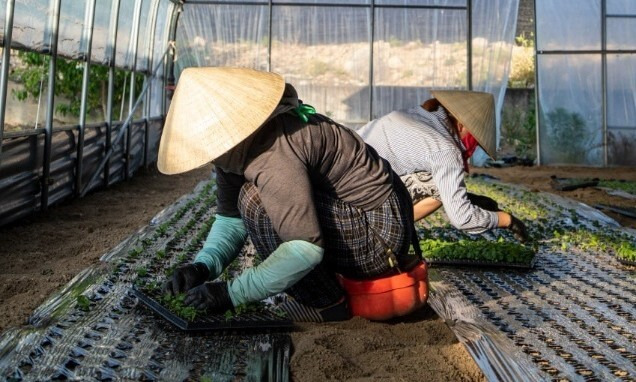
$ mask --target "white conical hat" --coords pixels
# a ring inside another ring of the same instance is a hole
[[[160,142],[158,158],[158,169],[165,174],[175,174],[185,172],[209,163],[234,147],[256,131],[267,119],[279,103],[285,87],[285,81],[279,74],[243,68],[219,67],[186,68],[181,74],[169,109]]]
[[[492,159],[496,158],[496,132],[495,109],[494,96],[489,93],[472,91],[438,90],[430,92],[458,121],[462,123],[479,144]]]

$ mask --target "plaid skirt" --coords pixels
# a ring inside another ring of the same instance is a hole
[[[323,237],[324,251],[323,261],[302,279],[285,292],[300,302],[313,307],[321,308],[338,302],[345,294],[338,281],[336,273],[355,279],[368,279],[387,274],[395,270],[387,254],[387,247],[394,253],[399,264],[403,264],[413,256],[408,254],[413,227],[412,202],[402,182],[395,175],[394,190],[382,205],[372,211],[364,211],[350,204],[319,191],[314,192],[314,199]],[[257,188],[252,183],[247,183],[242,187],[239,197],[239,209],[249,235],[260,257],[266,258],[282,243],[263,207]]]
[[[409,174],[402,176],[401,179],[406,187],[412,199],[414,204],[424,199],[429,197],[441,202],[441,197],[437,187],[433,181],[431,173],[422,171]]]

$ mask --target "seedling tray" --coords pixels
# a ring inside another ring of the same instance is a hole
[[[293,326],[293,321],[281,317],[270,311],[244,313],[227,319],[223,314],[216,314],[198,318],[193,321],[186,320],[178,316],[157,301],[140,290],[133,287],[132,292],[144,305],[183,331],[205,331],[216,330],[239,329],[250,329],[261,328],[265,329],[280,328],[288,328]]]
[[[632,266],[636,267],[636,261],[626,260],[622,259],[617,257],[617,260],[622,264],[628,266]]]
[[[636,219],[636,210],[635,208],[625,207],[620,207],[611,205],[603,204],[596,204],[594,207],[598,209],[605,209],[633,219]]]
[[[530,269],[534,268],[536,262],[536,258],[534,258],[528,263],[518,263],[496,262],[483,261],[463,259],[452,260],[442,259],[426,259],[426,262],[430,265],[455,266],[474,267],[492,267],[507,268],[526,269]]]
[[[556,190],[561,191],[570,191],[575,190],[581,188],[590,187],[594,187],[598,185],[598,179],[590,180],[586,180],[566,178],[560,178],[553,176],[551,178],[551,187]]]

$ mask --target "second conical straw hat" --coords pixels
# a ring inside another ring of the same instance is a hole
[[[472,91],[437,90],[430,92],[457,120],[463,124],[480,145],[493,159],[496,158],[496,132],[495,105],[493,95],[489,93]]]
[[[158,159],[158,167],[161,172],[167,174],[175,174],[185,172],[209,163],[237,145],[258,129],[267,119],[278,105],[285,87],[284,79],[279,75],[274,73],[243,68],[221,67],[198,67],[185,69],[181,74],[167,115],[160,143]]]

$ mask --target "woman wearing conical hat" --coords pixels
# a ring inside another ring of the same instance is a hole
[[[235,68],[188,68],[181,75],[167,117],[160,143],[158,169],[167,174],[181,173],[211,162],[215,165],[217,189],[217,215],[203,248],[191,264],[178,268],[165,288],[171,293],[187,292],[185,303],[212,312],[221,312],[245,303],[262,299],[284,291],[306,307],[312,308],[317,321],[349,318],[344,292],[335,273],[357,280],[384,277],[421,265],[420,257],[408,254],[413,231],[412,202],[406,188],[387,163],[354,132],[324,117],[299,101],[295,89],[275,73]],[[239,253],[248,235],[264,261],[228,282],[213,282]]]
[[[486,197],[467,193],[463,177],[468,171],[468,160],[478,146],[482,147],[488,155],[495,158],[495,109],[493,96],[489,93],[470,91],[445,91],[439,90],[430,92],[435,97],[414,108],[392,112],[371,122],[357,130],[366,143],[374,147],[380,155],[386,159],[405,184],[414,202],[414,217],[416,221],[426,217],[443,205],[452,225],[469,233],[479,233],[498,227],[509,228],[519,240],[525,241],[527,236],[524,224],[509,213],[499,210],[496,201]]]

